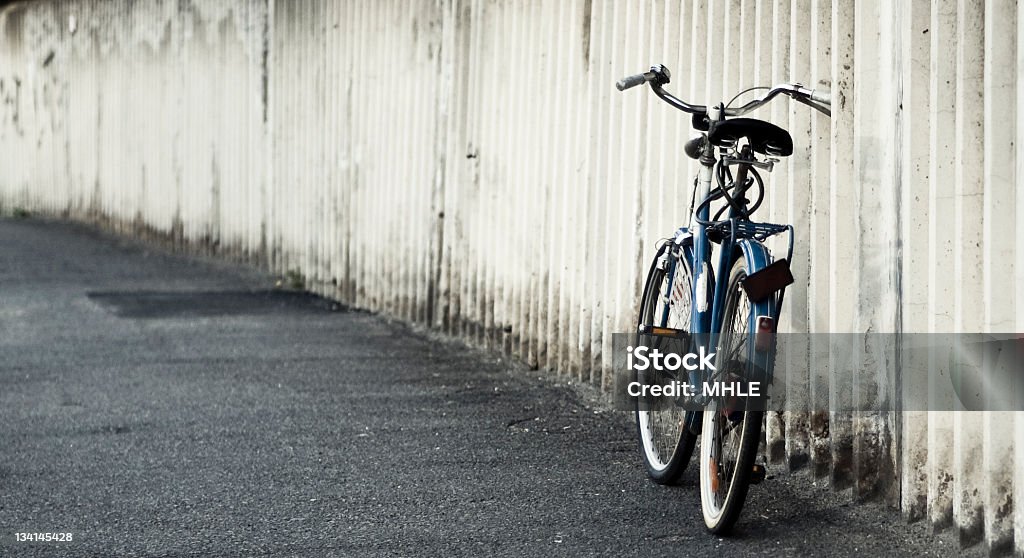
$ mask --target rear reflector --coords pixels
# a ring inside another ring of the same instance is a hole
[[[774,321],[771,317],[762,315],[756,317],[756,323],[757,329],[754,340],[755,350],[759,352],[766,352],[770,350],[772,345],[772,337],[774,333]]]

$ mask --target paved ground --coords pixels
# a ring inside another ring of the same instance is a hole
[[[924,525],[905,526],[893,513],[875,506],[855,506],[802,475],[781,475],[753,489],[736,536],[723,541],[703,531],[693,470],[682,487],[662,488],[645,481],[635,450],[630,416],[595,406],[577,389],[547,380],[494,356],[423,335],[368,314],[346,311],[314,297],[272,290],[272,279],[240,268],[152,251],[77,227],[27,220],[0,223],[0,556],[54,556],[677,555],[956,555],[951,538],[933,538]],[[17,532],[71,532],[72,543],[16,543]]]

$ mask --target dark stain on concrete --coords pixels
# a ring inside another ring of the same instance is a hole
[[[150,319],[209,317],[260,315],[279,312],[296,311],[330,312],[343,308],[337,303],[305,292],[276,289],[262,290],[212,290],[190,291],[107,291],[87,293],[88,298],[113,314],[121,318]]]
[[[582,44],[583,62],[585,67],[589,66],[591,41],[592,7],[592,0],[585,0],[583,7],[582,22]]]

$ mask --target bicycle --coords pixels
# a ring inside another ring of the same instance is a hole
[[[701,163],[691,197],[688,226],[681,227],[659,246],[645,282],[637,324],[635,345],[659,348],[675,342],[688,351],[715,350],[713,371],[634,371],[633,380],[644,386],[665,386],[672,382],[688,383],[695,392],[669,398],[644,395],[636,397],[636,419],[640,450],[650,479],[662,485],[677,482],[685,470],[700,437],[700,483],[701,505],[706,527],[714,534],[728,534],[740,515],[749,486],[765,479],[765,467],[756,463],[767,395],[752,388],[771,384],[774,368],[777,326],[786,287],[794,281],[789,264],[792,258],[794,237],[793,226],[753,221],[750,217],[764,201],[765,185],[757,169],[771,172],[775,163],[794,152],[790,133],[766,121],[739,117],[766,104],[781,93],[830,116],[830,95],[790,83],[744,90],[727,103],[709,107],[685,103],[662,88],[670,82],[670,70],[657,64],[647,72],[624,78],[615,84],[620,91],[647,83],[658,97],[675,108],[692,115],[692,125],[699,133],[684,145],[685,154]],[[787,257],[776,261],[764,243],[767,238],[786,232],[789,237]],[[765,88],[769,92],[736,108],[731,106],[742,94]],[[715,385],[740,386],[727,395]],[[717,266],[713,264],[713,244],[717,245]],[[703,386],[711,386],[710,393],[703,393]]]

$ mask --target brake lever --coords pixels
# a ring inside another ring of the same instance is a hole
[[[830,106],[818,102],[806,97],[791,95],[791,98],[796,101],[806,105],[830,117],[831,117],[831,111]]]

